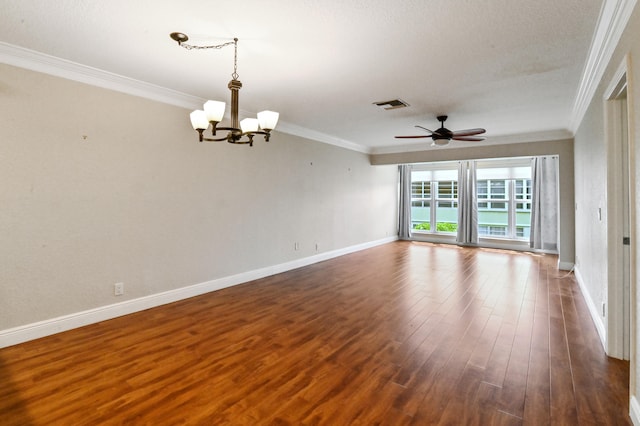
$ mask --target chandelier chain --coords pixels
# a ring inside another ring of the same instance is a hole
[[[234,38],[234,70],[232,74],[232,78],[235,80],[236,80],[240,77],[239,76],[237,72],[237,45],[238,39],[236,38]]]
[[[236,40],[222,44],[218,45],[214,45],[200,46],[188,44],[183,42],[179,42],[178,44],[182,47],[188,50],[199,49],[220,49],[227,46],[234,44],[236,44],[237,40],[236,38]]]
[[[179,46],[180,46],[188,50],[192,50],[217,49],[222,49],[222,48],[234,44],[234,70],[232,74],[232,78],[236,81],[239,77],[237,70],[237,45],[238,39],[234,37],[234,41],[229,42],[218,45],[211,45],[203,46],[193,45],[186,43],[182,42],[178,42]]]

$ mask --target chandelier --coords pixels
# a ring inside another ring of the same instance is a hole
[[[218,126],[224,116],[225,106],[224,102],[209,100],[205,103],[202,110],[196,110],[190,113],[191,124],[199,134],[199,142],[206,141],[212,142],[225,141],[235,144],[246,144],[253,145],[253,136],[258,135],[263,135],[266,142],[270,140],[270,133],[276,126],[279,116],[278,112],[264,111],[258,113],[256,118],[246,118],[240,121],[238,115],[239,105],[239,93],[242,83],[238,80],[237,65],[237,37],[232,41],[218,45],[200,46],[187,44],[188,36],[182,33],[174,32],[169,35],[180,46],[188,50],[197,49],[219,49],[230,45],[234,45],[234,69],[232,75],[232,79],[228,84],[231,94],[231,127]],[[204,137],[204,132],[211,125],[213,138]],[[225,136],[218,135],[217,131],[228,131]]]

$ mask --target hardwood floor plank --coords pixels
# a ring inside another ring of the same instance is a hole
[[[499,388],[503,387],[505,378],[516,330],[516,325],[502,322],[496,342],[489,355],[487,365],[485,369],[484,381]]]
[[[502,320],[499,316],[491,314],[486,324],[469,360],[470,365],[480,368],[484,371],[488,364],[489,358],[497,340]]]
[[[477,404],[477,395],[482,383],[483,369],[468,363],[451,392],[456,395],[456,398],[450,398],[445,403],[446,405],[440,418],[438,424],[442,425],[461,424],[472,424],[476,421],[479,408]]]
[[[548,297],[546,281],[539,281],[540,287],[537,295],[532,334],[531,349],[528,367],[529,374],[527,380],[526,395],[523,418],[527,419],[532,424],[549,424],[551,420],[551,392],[550,349],[549,345],[550,333],[549,318],[547,314]]]
[[[258,425],[476,425],[571,424],[628,425],[628,363],[607,358],[574,277],[556,270],[556,256],[398,241],[244,284],[0,350],[0,426],[46,425],[199,424]]]
[[[499,404],[500,410],[516,417],[522,418],[524,414],[524,409],[529,360],[531,347],[531,333],[533,322],[529,315],[523,315],[517,325],[512,347],[499,400]]]
[[[550,322],[550,378],[551,421],[555,424],[578,424],[577,407],[573,387],[572,364],[566,335],[565,318],[560,289],[558,280],[552,277],[549,281],[550,287]]]

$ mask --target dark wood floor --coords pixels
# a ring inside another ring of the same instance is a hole
[[[556,257],[419,243],[397,242],[180,302],[0,350],[0,425],[148,424],[153,425],[203,424],[263,425],[419,425],[436,424],[465,425],[628,425],[628,363],[606,358],[574,278],[556,270]]]

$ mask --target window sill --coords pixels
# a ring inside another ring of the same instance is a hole
[[[531,249],[529,245],[529,241],[521,240],[513,240],[491,237],[479,237],[477,247],[509,250],[535,252],[536,250]],[[441,243],[458,245],[455,234],[439,234],[427,232],[413,231],[411,240],[418,241],[436,243]]]
[[[456,244],[456,235],[454,234],[433,233],[429,232],[412,231],[412,239],[417,241],[421,241],[439,243],[445,243]]]

